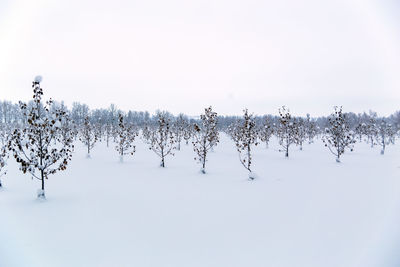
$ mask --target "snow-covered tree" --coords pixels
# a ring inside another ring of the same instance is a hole
[[[161,159],[160,167],[165,167],[165,160],[166,156],[170,155],[174,155],[173,150],[176,149],[175,143],[176,141],[173,133],[171,127],[172,127],[171,122],[170,116],[165,112],[158,112],[157,115],[156,125],[152,127],[147,126],[148,128],[144,130],[145,134],[145,138],[150,145],[149,149],[155,152]]]
[[[252,145],[258,145],[257,137],[258,135],[256,124],[253,114],[249,114],[247,108],[242,112],[244,112],[243,118],[237,121],[231,125],[229,131],[233,140],[235,143],[237,150],[239,154],[239,159],[242,165],[248,170],[249,174],[249,179],[254,180],[256,176],[251,170],[252,158],[252,151],[251,149]]]
[[[266,116],[258,132],[260,139],[260,140],[266,144],[266,148],[268,148],[269,143],[270,139],[274,132],[274,126],[275,126],[272,120],[269,116]]]
[[[307,137],[307,128],[305,120],[302,118],[300,117],[295,120],[296,122],[296,138],[297,142],[295,143],[300,146],[300,150],[303,150],[303,143],[306,141]]]
[[[377,114],[374,112],[370,111],[367,122],[366,123],[365,134],[367,138],[367,142],[371,144],[371,146],[372,148],[375,144],[376,146],[375,139],[376,135],[377,137],[378,131],[378,130],[376,126],[377,122]]]
[[[363,122],[359,122],[354,129],[354,133],[357,138],[359,142],[362,142],[363,134],[364,136],[367,132],[367,125]]]
[[[394,138],[395,134],[395,131],[390,123],[387,122],[386,119],[383,118],[376,121],[376,134],[374,137],[376,144],[377,144],[381,146],[381,154],[383,155],[385,151],[386,146],[392,142],[390,141]]]
[[[205,109],[205,113],[200,116],[200,122],[194,124],[193,138],[194,138],[193,144],[193,148],[196,154],[195,160],[199,162],[202,166],[200,171],[204,174],[206,173],[205,169],[205,165],[207,160],[207,155],[211,148],[216,145],[219,141],[219,135],[217,127],[217,113],[212,111],[212,107],[211,106]]]
[[[115,147],[119,154],[120,158],[120,162],[123,162],[123,159],[124,155],[128,155],[129,154],[133,155],[135,152],[136,147],[133,144],[138,133],[135,129],[133,125],[130,125],[125,122],[124,121],[124,116],[121,114],[119,114],[119,123],[117,128],[116,129],[117,146]]]
[[[76,128],[75,123],[71,120],[69,114],[68,116],[67,110],[64,110],[64,118],[65,119],[61,120],[61,127],[60,125],[61,134],[62,138],[66,141],[71,138],[74,140],[77,133],[74,129]]]
[[[69,119],[63,110],[52,109],[53,102],[50,98],[45,104],[42,100],[43,91],[40,86],[41,78],[39,75],[32,84],[33,90],[33,105],[29,107],[20,101],[20,108],[27,120],[22,128],[16,128],[11,134],[7,143],[7,148],[20,166],[20,170],[24,173],[28,172],[35,178],[41,181],[41,189],[38,190],[38,198],[45,199],[45,179],[48,179],[49,175],[54,174],[58,171],[65,170],[69,161],[71,160],[73,148],[73,138],[64,138],[62,134],[61,127],[63,121]]]
[[[95,134],[99,142],[102,142],[102,140],[104,133],[104,128],[102,124],[98,122],[94,123],[93,122],[93,126]]]
[[[153,129],[156,127],[148,122],[142,127],[141,138],[145,143],[151,143],[151,139],[152,133],[151,135],[152,129]]]
[[[279,150],[285,152],[285,157],[289,157],[289,148],[291,144],[297,144],[298,140],[297,137],[298,133],[298,129],[297,124],[295,119],[290,113],[288,109],[284,106],[283,107],[279,109],[279,123],[277,127],[276,134],[279,140],[279,143],[283,149],[284,150]]]
[[[310,114],[307,114],[306,120],[305,122],[306,130],[306,134],[308,139],[308,143],[310,144],[314,142],[313,141],[318,132],[317,124],[316,124],[315,120],[313,120],[310,116]]]
[[[182,139],[183,138],[184,138],[185,133],[185,129],[189,127],[188,119],[187,118],[184,114],[180,113],[173,124],[173,131],[175,135],[176,144],[177,146],[177,150],[180,150],[180,146]]]
[[[72,103],[71,118],[77,125],[81,125],[84,123],[85,119],[85,118],[89,116],[89,107],[85,104],[81,104],[77,102]]]
[[[84,123],[80,131],[80,133],[79,140],[86,146],[87,150],[87,158],[90,158],[90,152],[94,146],[98,139],[97,134],[95,128],[90,121],[89,117],[87,115],[84,120]]]
[[[354,140],[351,133],[350,128],[347,122],[346,115],[342,111],[342,107],[334,106],[334,113],[331,114],[328,119],[329,125],[325,130],[325,134],[322,139],[326,147],[328,147],[332,154],[336,155],[336,162],[340,163],[340,156],[344,153],[346,148],[353,149]]]

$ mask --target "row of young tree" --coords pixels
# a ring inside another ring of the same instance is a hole
[[[108,110],[102,109],[90,111],[87,105],[75,103],[70,111],[63,103],[58,103],[52,100],[44,101],[40,75],[32,82],[33,100],[28,103],[18,103],[18,110],[8,102],[0,103],[2,108],[0,128],[0,187],[2,186],[1,177],[6,174],[6,161],[10,156],[15,159],[23,173],[30,173],[32,177],[41,181],[41,187],[38,192],[38,198],[45,199],[45,181],[52,174],[66,169],[74,151],[74,143],[79,140],[86,148],[88,158],[97,142],[104,141],[109,146],[112,142],[122,163],[125,155],[133,155],[136,151],[135,141],[139,136],[156,155],[160,156],[160,166],[165,167],[167,157],[180,150],[181,142],[192,143],[196,161],[201,165],[201,172],[206,174],[206,164],[209,152],[218,144],[220,131],[228,134],[235,144],[239,157],[239,161],[248,172],[250,181],[257,177],[252,171],[252,157],[253,147],[263,142],[267,148],[273,135],[279,139],[280,151],[284,152],[285,157],[289,157],[290,148],[296,144],[302,151],[304,142],[311,143],[317,138],[321,138],[325,146],[335,157],[336,161],[340,163],[341,155],[347,150],[353,150],[353,146],[356,142],[367,141],[371,146],[380,145],[383,155],[387,144],[393,144],[400,131],[400,113],[398,112],[388,118],[380,118],[374,113],[358,115],[343,112],[342,107],[334,107],[334,111],[329,117],[313,118],[309,115],[305,118],[293,116],[286,107],[279,108],[279,116],[255,116],[245,109],[242,117],[220,116],[208,106],[200,117],[191,118],[181,113],[176,117],[167,112],[157,112],[153,117],[147,112],[122,112],[112,104]],[[14,108],[4,108],[10,105]]]

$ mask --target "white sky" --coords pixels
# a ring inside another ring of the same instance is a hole
[[[74,101],[84,102],[92,108],[107,107],[112,103],[125,110],[148,110],[165,109],[175,113],[182,112],[192,115],[200,113],[210,104],[219,114],[240,114],[245,107],[257,114],[276,113],[281,104],[288,106],[292,112],[301,115],[308,113],[315,115],[330,114],[333,105],[343,105],[346,111],[362,112],[371,109],[384,116],[400,109],[400,0],[284,0],[280,1],[230,0],[198,0],[95,1],[69,0],[61,1],[1,0],[0,5],[0,99],[15,101],[31,98],[31,81],[37,73],[44,77],[42,85],[46,96],[65,101],[69,106]]]

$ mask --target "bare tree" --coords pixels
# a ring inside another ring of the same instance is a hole
[[[272,119],[268,116],[266,116],[258,132],[259,134],[260,140],[266,144],[266,148],[268,148],[269,143],[270,139],[274,132],[274,125]]]
[[[193,135],[194,139],[193,144],[193,148],[197,155],[194,159],[199,162],[202,166],[201,171],[204,175],[206,173],[205,169],[205,165],[207,160],[207,155],[211,148],[216,145],[219,141],[219,134],[217,128],[217,113],[212,111],[212,107],[211,106],[205,109],[205,113],[200,116],[200,122],[195,124],[194,125],[194,133]]]
[[[355,136],[359,137],[357,138],[359,142],[362,142],[363,134],[364,136],[367,132],[367,125],[363,122],[361,122],[357,124],[354,130],[354,132]]]
[[[375,136],[377,136],[378,132],[378,130],[376,126],[377,122],[377,114],[374,112],[370,111],[369,114],[365,129],[365,134],[367,138],[367,142],[371,144],[371,149],[375,144],[376,146],[375,140]]]
[[[134,125],[128,125],[128,124],[124,122],[124,118],[122,114],[119,114],[119,122],[117,130],[116,128],[117,138],[117,146],[115,147],[118,152],[120,156],[120,162],[123,162],[123,159],[124,155],[131,154],[132,156],[135,152],[136,147],[133,144],[138,133],[133,126]]]
[[[279,150],[285,152],[285,157],[289,157],[289,148],[291,144],[295,144],[299,141],[297,139],[298,129],[295,118],[293,118],[288,109],[284,106],[283,107],[279,109],[279,122],[276,133],[279,139],[279,143],[283,149],[284,150]]]
[[[175,144],[176,141],[173,133],[171,127],[171,120],[169,115],[165,112],[157,112],[157,121],[155,126],[151,127],[147,126],[149,128],[144,131],[145,133],[146,139],[150,145],[149,149],[155,152],[161,159],[160,167],[165,167],[165,157],[169,155],[174,155],[172,150],[176,149]]]
[[[305,120],[303,118],[299,117],[300,118],[295,119],[296,131],[296,144],[300,146],[300,150],[303,150],[303,143],[306,141],[307,137],[307,128]]]
[[[149,143],[150,145],[151,141],[152,131],[155,127],[155,126],[147,122],[142,128],[142,131],[141,138],[145,143]]]
[[[87,149],[87,158],[91,158],[90,153],[98,139],[96,131],[94,127],[91,123],[88,116],[86,116],[84,120],[84,123],[81,129],[79,139],[86,147]]]
[[[44,104],[42,102],[43,89],[40,86],[41,78],[39,75],[33,83],[33,104],[30,108],[25,104],[20,102],[20,109],[27,119],[24,127],[15,129],[10,136],[7,147],[20,166],[20,170],[24,173],[28,172],[35,178],[41,181],[41,189],[38,190],[38,198],[45,199],[45,179],[48,179],[49,175],[54,174],[58,171],[65,170],[69,161],[71,160],[73,147],[73,138],[63,138],[61,130],[61,125],[63,121],[69,119],[63,110],[52,109],[53,102],[51,99]],[[38,175],[36,171],[40,171]],[[56,144],[53,143],[56,139]]]
[[[242,112],[244,112],[243,119],[237,121],[231,125],[229,131],[239,153],[239,159],[242,165],[248,170],[249,174],[249,179],[254,180],[256,174],[252,173],[251,166],[252,162],[251,147],[253,145],[258,145],[257,138],[258,134],[254,117],[252,114],[249,114],[247,108]]]
[[[305,122],[306,130],[306,134],[308,139],[308,143],[310,144],[314,142],[313,141],[318,132],[317,124],[316,123],[310,116],[310,114],[307,114],[306,120]]]
[[[98,141],[101,142],[102,142],[102,140],[104,133],[104,128],[102,124],[98,122],[94,123],[93,124],[93,128]]]
[[[344,153],[346,148],[353,149],[354,139],[352,138],[352,134],[349,126],[346,119],[346,115],[342,111],[342,107],[334,106],[334,113],[332,113],[328,119],[329,127],[325,129],[325,134],[322,139],[326,147],[328,147],[332,154],[336,155],[336,162],[340,163],[340,156]]]
[[[376,121],[376,134],[374,137],[376,144],[380,145],[381,147],[381,152],[382,156],[385,153],[385,149],[388,144],[390,144],[392,139],[394,139],[395,133],[395,132],[391,124],[387,122],[384,118],[383,118]]]
[[[180,150],[180,146],[182,138],[183,138],[185,133],[185,129],[189,127],[188,119],[186,118],[184,114],[180,113],[176,119],[173,125],[173,131],[175,135],[176,144],[177,146],[177,150]]]
[[[65,119],[61,120],[61,135],[64,141],[66,141],[70,139],[71,138],[74,140],[77,133],[73,130],[76,128],[75,123],[71,120],[69,114],[68,116],[67,110],[64,110],[64,118]]]

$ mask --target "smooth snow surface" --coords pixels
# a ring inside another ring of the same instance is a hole
[[[400,267],[400,146],[388,146],[385,155],[380,155],[379,147],[371,148],[366,144],[356,144],[354,152],[346,152],[339,164],[319,140],[313,145],[305,145],[303,151],[291,146],[289,159],[279,152],[277,143],[272,141],[268,149],[261,145],[254,149],[253,164],[257,179],[249,181],[247,172],[240,163],[233,142],[223,135],[221,142],[209,156],[205,175],[199,172],[200,165],[196,164],[192,147],[182,144],[181,150],[166,158],[166,168],[159,167],[159,157],[140,141],[136,141],[137,151],[134,156],[126,156],[122,165],[113,145],[97,144],[91,153],[91,159],[86,159],[85,149],[77,142],[75,155],[67,171],[51,176],[46,182],[46,201],[36,201],[36,190],[41,187],[39,181],[21,173],[11,158],[8,165],[9,173],[3,179],[3,188],[0,192],[0,267],[24,266],[31,267],[101,267],[105,266],[172,267],[350,267]]]

